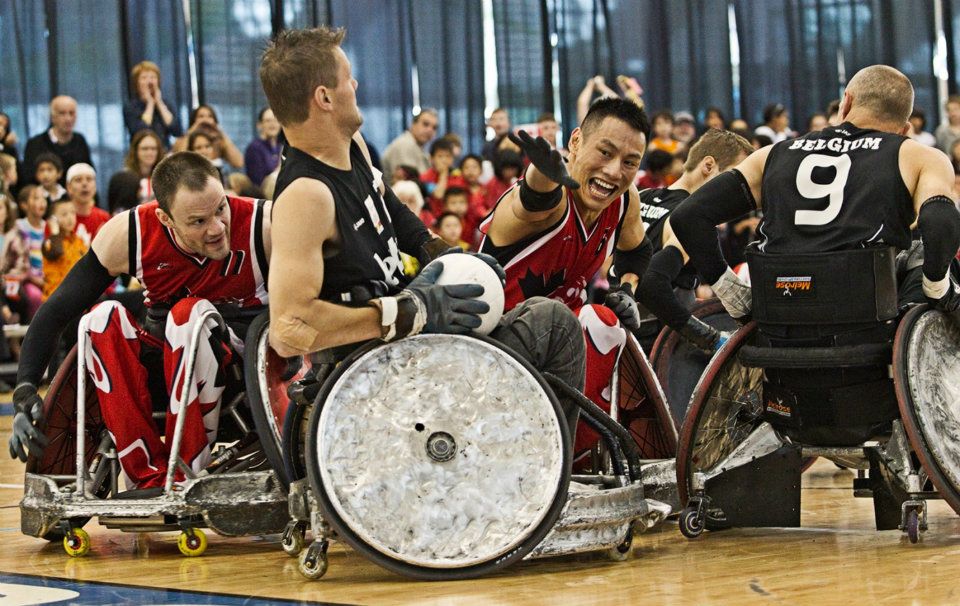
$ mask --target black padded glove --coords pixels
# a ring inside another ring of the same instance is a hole
[[[36,387],[29,383],[22,383],[14,390],[13,399],[15,414],[13,425],[13,433],[9,441],[9,451],[12,458],[18,458],[26,463],[28,450],[35,457],[39,457],[48,443],[47,437],[42,434],[37,426],[41,419],[43,402]]]
[[[423,332],[438,333],[466,334],[481,325],[480,315],[489,311],[489,304],[475,298],[482,295],[484,291],[483,287],[477,284],[458,284],[438,286],[436,282],[443,270],[443,261],[439,260],[424,268],[404,291],[416,297],[423,306],[424,319]]]
[[[629,329],[634,330],[639,329],[640,325],[640,320],[639,311],[630,284],[624,283],[607,294],[604,301],[604,305],[613,310],[622,324]]]
[[[698,348],[710,354],[714,353],[725,340],[722,337],[721,332],[705,323],[697,318],[691,316],[679,331],[679,334]]]
[[[579,183],[570,177],[561,154],[555,149],[551,148],[550,144],[542,137],[533,138],[530,134],[522,130],[517,134],[509,133],[508,137],[514,143],[519,146],[530,161],[545,177],[558,184],[573,189],[579,189]]]

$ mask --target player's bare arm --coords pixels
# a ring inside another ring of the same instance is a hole
[[[129,264],[129,213],[134,211],[128,210],[113,217],[105,224],[101,228],[91,243],[91,249],[96,255],[100,262],[109,273],[114,276],[132,273]]]
[[[273,218],[273,231],[277,238],[273,246],[269,281],[271,322],[270,341],[277,353],[286,357],[301,355],[338,345],[381,337],[379,312],[373,307],[349,308],[316,299],[324,280],[324,248],[336,247],[337,239],[334,200],[327,186],[315,180],[301,178],[293,182],[278,198]]]

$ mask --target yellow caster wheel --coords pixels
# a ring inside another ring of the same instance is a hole
[[[182,532],[178,539],[178,548],[183,555],[190,557],[194,557],[202,555],[205,551],[207,547],[207,540],[205,534],[199,529],[190,529]]]
[[[81,528],[73,528],[63,537],[63,544],[65,552],[72,557],[81,557],[87,554],[90,550],[91,542],[88,533]]]

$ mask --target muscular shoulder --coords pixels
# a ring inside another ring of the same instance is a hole
[[[298,178],[289,185],[274,202],[272,213],[272,225],[273,239],[276,243],[284,237],[276,237],[277,233],[307,229],[316,233],[321,239],[326,240],[335,234],[335,207],[332,193],[327,185],[316,179]]]
[[[91,248],[101,263],[111,275],[130,273],[129,262],[129,229],[130,213],[136,209],[125,211],[109,219],[100,229],[91,244]]]

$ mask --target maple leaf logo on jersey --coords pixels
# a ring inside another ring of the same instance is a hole
[[[565,272],[564,268],[555,273],[550,274],[549,278],[543,274],[534,274],[530,268],[528,268],[525,276],[519,279],[518,283],[525,299],[528,299],[535,296],[547,296],[552,293],[564,283]]]

